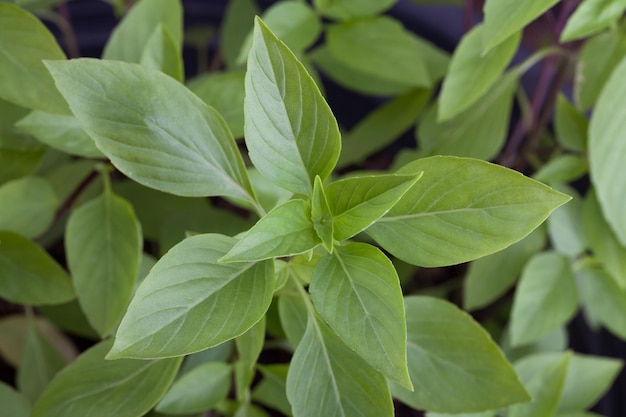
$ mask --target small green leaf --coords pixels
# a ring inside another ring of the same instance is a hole
[[[3,406],[0,410],[0,417],[31,417],[31,406],[24,395],[16,391],[11,387],[3,382],[0,381],[0,402]]]
[[[244,136],[244,111],[243,113],[245,91],[244,86],[245,72],[239,72],[217,73],[212,72],[189,81],[188,88],[209,105],[213,107],[221,114],[232,133],[235,138],[239,138]]]
[[[136,3],[125,16],[121,23],[116,26],[103,51],[103,59],[110,60],[116,60],[134,63],[139,63],[149,42],[159,25],[169,30],[176,49],[180,52],[182,44],[182,27],[183,13],[181,4],[179,0],[141,0]]]
[[[328,327],[313,316],[309,316],[306,331],[292,358],[287,377],[287,396],[292,406],[294,416],[303,417],[335,416],[356,417],[393,417],[393,407],[386,380],[344,344]]]
[[[408,338],[408,355],[409,371],[415,390],[411,392],[391,382],[392,395],[413,408],[446,413],[476,412],[501,408],[512,404],[530,400],[513,369],[497,346],[484,329],[468,315],[450,303],[430,297],[405,297]]]
[[[153,361],[126,360],[105,361],[104,355],[111,348],[112,340],[107,340],[89,349],[57,375],[48,386],[35,406],[32,417],[96,416],[136,417],[146,414],[163,395],[173,380],[183,358],[178,358]]]
[[[363,17],[376,16],[390,8],[398,0],[314,0],[313,3],[316,9],[323,15],[327,17],[344,20],[350,20]]]
[[[93,140],[85,132],[76,118],[70,115],[61,115],[35,110],[15,124],[21,129],[32,135],[45,144],[69,154],[91,158],[99,158],[105,156],[96,146]]]
[[[234,246],[219,262],[227,262],[254,261],[277,257],[290,256],[308,251],[322,242],[316,233],[311,218],[311,209],[308,203],[303,200],[295,199],[287,202],[275,208],[262,218],[247,232],[241,238]]]
[[[373,19],[358,20],[330,26],[327,30],[327,44],[330,52],[337,61],[356,72],[361,72],[370,77],[378,78],[384,81],[403,86],[405,90],[415,87],[430,87],[432,82],[415,37],[403,28],[399,22],[389,17],[381,16]]]
[[[227,68],[232,69],[238,66],[237,61],[242,47],[248,35],[252,29],[255,16],[261,14],[255,0],[232,0],[227,3],[226,10],[221,24],[219,37],[221,49],[224,57]]]
[[[168,391],[155,408],[158,411],[167,414],[183,414],[200,413],[210,409],[226,398],[230,389],[231,377],[231,365],[221,362],[209,362],[198,366],[193,369],[174,382]]]
[[[0,186],[0,229],[18,233],[26,237],[33,238],[38,236],[45,232],[52,224],[59,201],[49,182],[42,178],[36,177],[25,177],[7,182]]]
[[[563,185],[555,185],[556,189],[574,197],[569,203],[558,208],[551,214],[547,221],[550,240],[554,249],[558,252],[569,257],[571,259],[575,259],[585,251],[588,246],[584,234],[582,223],[582,201],[576,190],[571,187]]]
[[[395,175],[397,174],[355,177],[340,180],[332,183],[327,187],[327,191],[335,229],[335,239],[339,241],[345,240],[368,228],[372,224],[386,214],[421,177],[423,173],[419,172],[414,175]]]
[[[139,270],[142,247],[142,238],[140,225],[135,216],[132,206],[125,200],[113,194],[107,187],[102,195],[81,206],[71,214],[67,224],[65,239],[66,256],[79,303],[91,326],[103,337],[110,334],[118,325],[130,302]]]
[[[279,411],[288,416],[291,416],[291,407],[286,396],[286,380],[289,366],[280,364],[274,365],[265,365],[257,367],[263,375],[263,379],[257,384],[252,392],[252,399],[262,404]]]
[[[569,197],[509,169],[483,161],[466,158],[436,156],[416,161],[399,170],[398,174],[415,174],[423,170],[423,176],[386,215],[366,230],[376,241],[395,256],[414,265],[425,266],[442,266],[464,262],[499,251],[520,240],[545,220],[551,211],[568,201]]]
[[[346,344],[364,359],[368,364],[388,378],[392,379],[408,389],[413,389],[407,370],[406,355],[406,332],[402,294],[397,274],[391,262],[379,249],[365,243],[350,243],[345,246],[337,247],[333,254],[329,254],[319,260],[313,275],[309,289],[316,308],[320,315]]]
[[[137,65],[120,62],[88,59],[77,59],[65,62],[51,62],[47,64],[59,87],[82,126],[117,168],[136,181],[151,188],[179,195],[190,196],[226,195],[252,201],[252,192],[242,159],[234,140],[221,116],[178,82],[160,72]]]
[[[180,54],[180,48],[169,29],[161,23],[159,23],[148,40],[141,56],[140,63],[146,67],[155,69],[163,72],[181,83],[184,77],[182,58]]]
[[[494,47],[502,43],[508,38],[518,32],[558,2],[560,0],[528,0],[521,2],[517,0],[486,0],[484,8],[483,53],[486,53]]]
[[[607,272],[599,268],[588,267],[579,272],[581,279],[581,293],[584,297],[586,310],[589,310],[591,316],[595,318],[605,327],[610,331],[622,339],[626,341],[626,288],[621,288]]]
[[[349,132],[343,135],[342,142],[342,152],[337,165],[338,168],[361,162],[367,157],[389,145],[414,124],[418,116],[427,103],[431,94],[430,90],[422,89],[414,89],[409,92],[391,100],[377,108],[360,121],[358,125]]]
[[[310,195],[315,175],[325,180],[334,168],[339,156],[341,146],[340,135],[335,118],[312,78],[293,54],[258,18],[255,25],[253,46],[248,57],[248,70],[246,74],[246,93],[244,110],[246,119],[245,137],[251,159],[258,171],[276,184],[292,192]]]
[[[528,260],[546,245],[546,237],[545,228],[539,227],[523,239],[503,250],[471,262],[465,279],[463,307],[469,311],[484,307],[505,293],[514,284]]]
[[[611,226],[622,245],[626,245],[626,218],[623,214],[623,202],[626,195],[626,173],[623,169],[623,156],[626,152],[626,143],[623,139],[623,133],[626,129],[626,118],[622,117],[626,109],[626,57],[621,62],[613,71],[609,79],[603,88],[592,116],[589,129],[589,155],[591,180],[595,187],[601,207],[607,221]]]
[[[447,414],[432,412],[428,412],[426,413],[426,417],[495,417],[495,411],[488,411],[484,412],[474,413],[451,414]]]
[[[543,166],[534,174],[533,178],[539,181],[547,183],[567,183],[575,180],[586,174],[588,171],[588,164],[586,158],[576,155],[564,154],[553,158]]]
[[[602,262],[603,266],[621,288],[626,288],[626,248],[619,242],[614,233],[606,221],[602,212],[594,189],[591,189],[586,195],[582,210],[582,224],[585,236],[595,257]]]
[[[0,231],[0,296],[9,301],[22,304],[31,305],[60,304],[68,301],[76,297],[69,277],[63,268],[39,246],[24,237],[9,231]]]
[[[56,373],[62,369],[67,363],[66,359],[48,342],[34,323],[35,322],[29,320],[26,338],[21,355],[20,364],[17,371],[17,375],[16,379],[19,390],[34,404]]]
[[[559,94],[556,105],[554,120],[556,138],[559,144],[564,147],[576,151],[584,151],[587,147],[587,141],[588,121],[585,116],[581,113],[567,100],[563,94]]]
[[[307,324],[307,311],[303,301],[297,294],[295,295],[286,292],[281,294],[278,301],[278,307],[281,324],[283,330],[291,347],[294,349],[298,346],[305,332]]]
[[[501,76],[517,50],[521,37],[519,32],[510,37],[484,55],[482,54],[483,38],[483,25],[478,25],[464,36],[456,48],[451,60],[448,72],[443,82],[438,111],[438,121],[442,122],[450,119],[457,114],[468,108],[489,90],[489,89]],[[477,111],[473,107],[472,111]]]
[[[199,351],[214,346],[243,334],[262,318],[269,306],[274,289],[273,262],[224,264],[217,262],[236,242],[235,238],[214,234],[202,234],[185,239],[163,256],[140,285],[118,330],[113,347],[107,358],[131,357],[136,358],[152,358],[178,356]],[[239,307],[245,305],[244,311]]]
[[[511,316],[511,341],[513,346],[517,346],[530,343],[540,338],[556,328],[564,324],[576,313],[578,306],[578,296],[573,274],[567,258],[555,252],[545,252],[536,255],[529,261],[523,270],[519,285],[516,291]]]
[[[265,339],[266,320],[264,316],[260,321],[256,323],[253,327],[243,334],[235,339],[235,343],[237,347],[239,361],[243,362],[250,370],[254,367],[263,348]]]
[[[569,18],[561,34],[560,39],[561,42],[567,42],[578,39],[583,38],[596,33],[616,23],[623,15],[626,8],[626,0],[586,0],[580,4]]]
[[[526,388],[532,397],[532,401],[528,403],[517,405],[511,408],[508,414],[509,417],[552,417],[556,410],[564,385],[572,352],[554,354],[552,353],[528,356],[515,364],[515,369],[518,373]]]
[[[333,216],[330,209],[327,197],[325,193],[323,184],[319,176],[316,176],[315,178],[311,203],[311,218],[313,222],[314,229],[326,250],[331,254],[333,251],[333,244],[334,227]]]
[[[3,75],[0,79],[0,97],[20,106],[55,113],[67,113],[67,105],[55,87],[51,78],[42,64],[42,60],[64,60],[65,56],[54,37],[39,19],[21,8],[2,2],[0,6],[0,43],[2,47],[0,51],[0,71]]]

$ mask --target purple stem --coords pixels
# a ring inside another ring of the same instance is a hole
[[[464,25],[464,32],[469,32],[473,26],[473,21],[474,1],[472,0],[465,0],[464,7],[464,15],[463,19]]]

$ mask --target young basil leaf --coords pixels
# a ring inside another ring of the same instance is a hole
[[[16,391],[10,386],[0,381],[0,404],[4,404],[0,412],[0,417],[31,417],[31,406],[24,395]]]
[[[43,233],[49,228],[53,221],[59,200],[49,182],[42,178],[36,177],[24,177],[0,185],[0,222],[0,230],[13,231],[26,237],[33,238]]]
[[[293,199],[275,208],[262,218],[247,232],[241,238],[225,256],[219,262],[230,262],[253,261],[300,254],[310,250],[322,242],[316,233],[311,217],[311,208],[305,200]]]
[[[241,49],[248,35],[253,28],[253,23],[255,16],[261,14],[255,0],[230,0],[227,4],[220,30],[219,37],[221,50],[224,56],[227,69],[233,69],[238,66],[237,60],[239,56]]]
[[[565,184],[573,181],[588,173],[588,163],[585,157],[577,155],[567,154],[562,154],[551,159],[534,174],[532,178],[545,183],[563,183]]]
[[[180,52],[182,45],[182,29],[183,13],[181,4],[179,0],[141,0],[134,5],[125,16],[121,23],[116,26],[103,51],[103,60],[116,60],[134,63],[141,63],[142,56],[156,29],[161,25],[169,30],[175,49]]]
[[[545,220],[554,209],[568,201],[570,197],[556,191],[515,171],[483,161],[466,158],[437,156],[418,160],[396,172],[404,175],[424,172],[422,179],[415,184],[387,214],[367,229],[367,233],[393,255],[412,264],[422,266],[437,266],[450,265],[467,261],[499,251],[520,240]]]
[[[115,195],[107,188],[102,195],[81,206],[71,214],[67,224],[65,239],[66,256],[79,303],[91,326],[102,336],[108,335],[116,328],[125,312],[132,295],[139,270],[142,248],[141,227],[135,216],[132,206],[125,200]]]
[[[584,151],[587,147],[587,142],[588,122],[587,118],[574,107],[561,92],[558,96],[555,109],[554,122],[555,131],[557,140],[560,145],[568,149],[576,151]]]
[[[226,195],[250,201],[254,200],[243,162],[234,140],[221,116],[178,82],[160,72],[137,65],[120,62],[88,59],[78,59],[65,62],[47,62],[48,66],[59,88],[86,132],[95,140],[97,145],[111,160],[118,169],[139,183],[158,190],[185,196]]]
[[[346,344],[364,359],[368,364],[388,378],[397,382],[408,389],[413,389],[408,373],[406,359],[406,328],[401,288],[397,274],[392,263],[379,249],[365,243],[350,243],[345,246],[337,247],[333,254],[329,254],[319,260],[314,272],[309,289],[316,308],[320,315]]]
[[[611,226],[622,245],[626,245],[626,217],[623,210],[623,197],[626,193],[626,173],[623,169],[623,157],[626,153],[626,143],[623,139],[622,133],[626,130],[626,119],[622,117],[626,107],[626,57],[621,62],[613,71],[609,79],[603,88],[592,116],[589,128],[589,155],[591,180],[595,187],[599,201],[607,221]]]
[[[408,337],[408,357],[409,373],[415,389],[412,393],[392,382],[390,386],[394,397],[415,408],[447,413],[476,412],[501,408],[530,399],[510,364],[485,330],[468,315],[449,302],[429,297],[405,297],[405,303]]]
[[[29,305],[60,304],[71,300],[76,296],[69,277],[63,268],[46,252],[39,246],[28,239],[22,236],[9,231],[0,231],[0,296],[9,301]]]
[[[153,358],[179,356],[195,352],[214,346],[243,334],[262,318],[270,305],[274,287],[273,262],[224,264],[217,261],[237,242],[234,238],[215,234],[202,234],[185,239],[163,256],[140,285],[119,327],[113,347],[107,358]],[[244,310],[238,307],[247,306]]]
[[[587,249],[588,245],[585,238],[582,223],[582,199],[574,188],[560,184],[555,184],[555,189],[572,196],[572,200],[567,204],[556,209],[547,220],[548,232],[551,243],[555,251],[566,256],[570,259],[575,259]]]
[[[91,348],[60,372],[50,383],[34,407],[32,417],[56,417],[73,415],[88,416],[102,415],[121,417],[135,417],[143,415],[151,409],[163,395],[174,379],[183,358],[166,359],[155,361],[124,360],[106,361],[104,357],[107,351],[111,348],[112,340],[108,339]]]
[[[438,122],[446,121],[469,107],[488,91],[491,86],[500,78],[518,48],[522,33],[519,32],[508,38],[502,43],[483,55],[482,51],[483,39],[483,25],[478,25],[464,36],[453,54],[447,74],[443,81],[438,110]]]
[[[265,340],[266,318],[264,317],[259,321],[253,327],[243,334],[235,339],[235,343],[237,348],[239,361],[243,363],[248,369],[253,369],[263,348]]]
[[[531,343],[539,339],[558,327],[564,324],[574,315],[578,308],[578,296],[573,274],[568,259],[556,252],[544,252],[533,256],[524,269],[515,294],[511,316],[511,346],[517,346]]]
[[[398,0],[314,0],[313,3],[316,9],[323,15],[327,17],[344,20],[351,20],[358,18],[373,16],[377,16],[392,6]]]
[[[623,15],[626,8],[626,0],[586,0],[580,4],[569,18],[561,34],[560,39],[561,42],[566,42],[590,36],[616,23]]]
[[[579,272],[582,288],[580,293],[584,298],[584,305],[589,314],[597,320],[602,326],[606,327],[609,331],[623,339],[626,339],[626,288],[619,287],[615,279],[604,270],[597,267],[586,267]]]
[[[286,380],[289,366],[281,364],[274,365],[266,365],[258,366],[258,370],[262,373],[263,378],[254,388],[252,392],[252,398],[257,402],[279,411],[286,415],[291,415],[291,407],[286,396]]]
[[[335,240],[340,241],[345,240],[368,228],[373,223],[387,213],[400,199],[420,178],[423,173],[417,173],[413,175],[383,175],[356,177],[344,179],[331,183],[326,189],[333,218]]]
[[[391,399],[385,379],[365,362],[348,347],[324,324],[313,316],[309,315],[306,331],[293,356],[287,376],[287,395],[295,416],[304,417],[333,416],[339,415],[347,417],[393,417],[393,407]]]
[[[155,29],[148,40],[141,56],[140,63],[146,67],[158,70],[170,76],[181,83],[184,77],[183,68],[183,64],[179,45],[177,45],[171,32],[168,27],[160,23]]]
[[[284,332],[290,345],[294,349],[298,346],[305,332],[307,325],[307,310],[302,298],[289,292],[285,292],[280,294],[278,301],[278,308],[281,325]],[[292,286],[287,288],[296,291]],[[286,287],[290,285],[288,280]]]
[[[333,243],[334,227],[333,217],[322,182],[319,176],[316,176],[315,178],[311,204],[311,217],[315,231],[322,242],[323,246],[329,253],[333,253]]]
[[[52,79],[43,66],[42,60],[64,60],[65,56],[53,36],[40,20],[28,12],[16,6],[2,2],[0,6],[0,42],[3,46],[0,52],[0,71],[3,75],[0,79],[0,97],[6,100],[24,107],[55,113],[68,113],[67,105],[55,87]]]

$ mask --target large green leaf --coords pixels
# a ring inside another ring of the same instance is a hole
[[[26,338],[21,355],[19,369],[18,367],[16,380],[19,390],[34,404],[56,373],[66,365],[67,361],[45,338],[33,321],[29,322]]]
[[[603,88],[592,116],[589,129],[589,153],[591,178],[596,190],[599,201],[607,221],[611,226],[622,245],[626,245],[626,218],[623,214],[623,203],[626,198],[626,174],[623,169],[623,157],[626,153],[626,142],[624,134],[626,130],[626,118],[622,117],[626,109],[626,57],[621,62],[613,71],[609,79]]]
[[[463,305],[466,310],[472,310],[484,307],[505,293],[516,281],[526,263],[533,255],[544,247],[546,243],[546,237],[545,228],[539,227],[532,232],[525,238],[503,250],[488,256],[477,259],[470,263],[465,279]]]
[[[221,362],[209,362],[198,366],[185,374],[174,383],[169,390],[156,407],[157,411],[167,414],[187,414],[203,412],[210,409],[226,398],[230,389],[231,375],[231,365]]]
[[[434,298],[421,296],[405,298],[408,338],[408,355],[409,373],[415,389],[411,392],[392,383],[391,387],[394,397],[415,408],[447,413],[475,412],[501,408],[512,404],[530,400],[513,369],[497,346],[483,328],[464,312],[448,302]]]
[[[141,0],[135,4],[125,16],[121,23],[117,25],[103,51],[103,59],[123,61],[137,63],[141,62],[144,51],[154,33],[155,29],[161,25],[169,30],[177,50],[182,48],[182,27],[183,11],[179,0]]]
[[[0,230],[12,231],[31,238],[38,236],[45,232],[52,224],[59,201],[49,182],[39,177],[24,177],[6,183],[0,186]]]
[[[622,339],[626,341],[626,288],[621,288],[609,274],[602,269],[595,267],[587,267],[579,272],[581,280],[581,295],[584,296],[585,309],[589,311],[590,315],[610,331]]]
[[[375,16],[391,7],[397,0],[313,0],[315,7],[322,15],[332,18],[345,20],[349,20],[360,17]]]
[[[154,30],[147,42],[141,57],[140,63],[147,67],[159,70],[177,80],[182,82],[184,77],[182,57],[180,51],[180,45],[175,44],[177,43],[168,27],[160,23]]]
[[[252,201],[250,186],[242,159],[234,140],[221,116],[178,82],[160,72],[134,64],[88,59],[79,59],[66,62],[47,63],[59,87],[82,126],[118,169],[139,183],[169,193],[186,196],[226,195]]]
[[[219,344],[242,334],[254,325],[267,311],[272,297],[274,282],[272,262],[222,264],[217,261],[237,242],[234,238],[215,234],[202,234],[185,239],[160,259],[139,287],[118,330],[113,348],[109,354],[110,358],[132,357],[137,358],[152,358],[178,356],[199,351]]]
[[[0,97],[23,107],[37,109],[55,113],[67,113],[67,105],[55,87],[51,78],[42,64],[42,60],[64,60],[65,56],[53,36],[39,19],[24,10],[12,5],[2,2],[0,6],[0,70],[2,74],[0,80]]]
[[[319,175],[323,181],[332,171],[338,159],[341,146],[339,130],[331,111],[316,85],[303,66],[285,45],[279,41],[258,18],[255,24],[253,46],[249,54],[246,78],[245,116],[246,120],[245,137],[251,159],[258,171],[276,184],[295,193],[311,194],[314,175]]]
[[[626,8],[626,0],[585,0],[574,12],[569,18],[561,34],[560,39],[562,43],[589,36],[602,30],[616,23],[623,15]]]
[[[420,52],[418,43],[413,35],[406,31],[399,22],[391,18],[382,16],[372,19],[358,20],[334,25],[329,27],[327,31],[327,44],[330,52],[337,61],[356,72],[360,72],[372,77],[388,82],[401,85],[407,90],[414,87],[428,87],[432,84],[426,64]]]
[[[132,207],[127,201],[115,195],[107,188],[101,196],[81,206],[71,214],[67,224],[65,239],[66,254],[71,275],[80,305],[91,325],[102,337],[111,333],[119,323],[130,301],[138,274],[142,245],[142,237],[139,223],[136,218]]]
[[[340,180],[332,183],[328,186],[326,191],[329,199],[333,219],[335,239],[339,241],[345,240],[364,230],[390,210],[411,187],[418,181],[422,174],[417,172],[415,175],[399,175],[393,174],[385,175],[354,177]]]
[[[511,317],[511,341],[513,346],[528,344],[539,339],[558,327],[566,323],[576,313],[578,306],[578,298],[574,276],[567,258],[555,252],[546,252],[535,255],[525,266],[515,295]]]
[[[554,354],[553,353],[532,355],[525,358],[515,364],[515,368],[529,393],[533,398],[531,402],[512,407],[508,413],[508,417],[552,417],[556,410],[561,394],[563,390],[568,369],[569,362],[571,358],[571,352]]]
[[[31,406],[25,396],[16,391],[11,387],[3,382],[0,381],[0,404],[4,404],[0,411],[0,417],[31,417]]]
[[[478,99],[485,94],[492,85],[499,79],[515,53],[518,47],[521,38],[520,33],[515,34],[493,49],[486,54],[482,55],[483,37],[483,25],[478,25],[465,35],[456,48],[451,60],[448,72],[443,82],[438,111],[438,121],[444,121],[467,109]]]
[[[399,170],[398,174],[415,174],[423,170],[423,176],[386,215],[366,230],[376,241],[395,256],[409,263],[422,266],[439,266],[460,263],[493,253],[505,248],[523,238],[546,219],[550,212],[571,198],[509,169],[483,161],[465,158],[437,156],[415,161]]]
[[[173,380],[183,358],[177,358],[154,361],[125,360],[107,361],[103,358],[112,345],[110,339],[93,347],[84,353],[75,361],[62,370],[51,382],[35,406],[32,417],[54,417],[77,416],[107,417],[111,416],[122,417],[135,417],[144,415],[163,395]]]
[[[62,267],[39,246],[24,237],[9,231],[0,231],[0,296],[9,301],[16,303],[31,305],[58,304],[71,300],[75,297],[70,278]]]
[[[546,11],[560,0],[528,0],[524,1],[512,0],[486,0],[484,10],[483,52],[485,53],[519,31]]]
[[[322,242],[316,233],[311,216],[311,207],[307,201],[296,199],[290,200],[275,208],[262,218],[247,232],[241,238],[234,246],[220,261],[227,262],[253,261],[285,256],[290,256],[308,251]]]
[[[96,147],[94,141],[85,132],[78,121],[74,116],[54,114],[41,111],[35,110],[17,123],[18,127],[32,135],[45,144],[69,154],[90,158],[103,157],[103,153]]]
[[[341,416],[346,417],[393,417],[393,405],[385,379],[344,344],[328,327],[310,314],[306,331],[292,358],[287,377],[287,396],[291,404],[295,417]]]
[[[319,260],[314,272],[309,289],[316,309],[320,315],[346,344],[376,370],[405,387],[412,389],[411,381],[408,374],[406,358],[406,326],[401,289],[397,274],[391,262],[379,249],[365,243],[350,243],[345,246],[337,247],[333,254],[329,254]]]

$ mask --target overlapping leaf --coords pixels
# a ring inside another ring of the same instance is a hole
[[[24,177],[5,183],[0,186],[0,230],[12,231],[30,238],[40,235],[46,231],[54,219],[59,200],[49,182],[39,177]]]
[[[180,52],[180,45],[177,45],[176,41],[170,30],[162,23],[157,26],[148,40],[142,54],[140,63],[147,67],[159,70],[177,80],[182,82],[184,77],[183,70],[183,64]]]
[[[574,12],[569,18],[561,34],[560,38],[561,42],[567,42],[589,36],[602,30],[617,22],[623,15],[626,8],[626,0],[585,0]]]
[[[397,0],[314,0],[314,5],[319,12],[325,16],[344,20],[348,20],[370,16],[375,16],[391,7]]]

